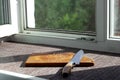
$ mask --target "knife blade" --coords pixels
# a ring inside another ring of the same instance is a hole
[[[84,51],[83,50],[79,50],[68,63],[63,67],[62,72],[62,76],[65,77],[66,77],[70,74],[73,67],[80,64],[80,62],[84,54]]]

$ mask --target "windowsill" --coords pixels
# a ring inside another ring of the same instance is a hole
[[[92,41],[94,42],[90,41],[80,40],[73,39],[59,38],[47,36],[43,36],[30,34],[21,33],[19,34],[14,35],[11,37],[11,41],[20,42],[26,43],[39,44],[43,44],[57,46],[69,47],[74,48],[84,49],[88,50],[101,51],[107,52],[118,53],[120,52],[119,46],[120,44],[117,42],[113,40],[99,41]]]

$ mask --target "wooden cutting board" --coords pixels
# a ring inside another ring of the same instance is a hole
[[[74,53],[72,52],[63,52],[65,53],[61,52],[63,53],[48,53],[50,54],[46,53],[34,53],[29,56],[25,63],[25,66],[28,67],[61,67],[65,66],[65,64],[69,62],[74,55]],[[85,67],[89,66],[93,66],[94,65],[94,61],[90,58],[86,56],[84,56],[80,62],[80,65],[77,66],[87,66]]]

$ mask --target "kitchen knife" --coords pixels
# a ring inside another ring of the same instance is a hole
[[[69,62],[63,67],[62,71],[62,75],[63,77],[67,77],[71,72],[71,70],[74,66],[79,65],[84,53],[84,51],[83,50],[79,50]]]

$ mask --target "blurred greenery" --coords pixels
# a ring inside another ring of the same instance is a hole
[[[82,30],[82,32],[87,31],[91,31],[95,32],[95,12],[96,0],[35,0],[35,20],[36,28],[43,29],[53,29],[70,30],[76,30],[81,32]]]

